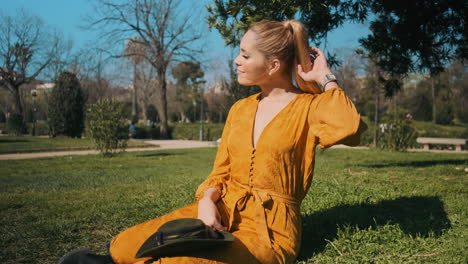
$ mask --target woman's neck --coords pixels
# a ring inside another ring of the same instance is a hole
[[[267,97],[272,98],[282,97],[282,96],[293,93],[295,94],[302,93],[302,91],[293,85],[291,81],[283,78],[282,78],[260,85],[260,86],[262,93],[262,97],[265,98]]]

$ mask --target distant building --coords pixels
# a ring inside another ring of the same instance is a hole
[[[226,86],[227,85],[222,82],[216,82],[210,87],[208,89],[205,93],[210,92],[210,93],[219,94],[228,94],[228,91]]]
[[[53,88],[55,84],[53,83],[43,83],[41,84],[37,84],[35,88],[37,89],[35,90],[48,90]]]
[[[419,73],[415,72],[417,73],[410,73],[406,76],[404,80],[404,84],[403,84],[405,88],[412,87],[410,88],[415,88],[420,82],[430,77],[428,73]]]

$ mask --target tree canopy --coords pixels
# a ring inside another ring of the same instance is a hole
[[[371,0],[367,7],[368,11],[376,16],[371,19],[370,29],[372,33],[368,36],[360,40],[361,45],[370,52],[379,56],[379,66],[386,72],[397,74],[405,74],[411,71],[427,70],[433,75],[441,72],[446,65],[458,58],[465,61],[468,57],[468,32],[465,28],[468,2],[461,0],[419,0],[415,1],[391,0]]]
[[[195,83],[199,78],[203,78],[204,74],[204,73],[201,68],[200,63],[198,63],[190,61],[184,61],[179,63],[173,68],[172,69],[172,74],[175,79],[176,79],[178,84],[186,84],[189,80],[193,83]]]
[[[310,40],[317,45],[326,39],[328,32],[343,25],[346,21],[362,23],[369,22],[371,34],[360,40],[363,47],[371,53],[378,57],[378,65],[386,72],[392,74],[405,74],[411,71],[424,70],[435,74],[443,70],[443,66],[457,58],[465,61],[468,57],[468,32],[465,28],[468,5],[464,0],[418,0],[412,1],[400,0],[270,0],[217,0],[207,7],[209,14],[207,19],[209,26],[217,29],[225,40],[226,45],[237,46],[243,34],[251,23],[264,19],[281,20],[294,18],[303,22],[308,29]]]

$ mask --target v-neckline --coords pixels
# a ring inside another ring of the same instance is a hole
[[[256,144],[254,146],[254,131],[255,127],[256,117],[258,110],[260,101],[262,101],[258,98],[262,95],[261,94],[260,92],[255,98],[256,102],[255,111],[253,117],[253,121],[251,121],[250,140],[250,144],[253,149],[257,149],[263,135],[265,131],[275,119],[294,103],[297,99],[302,93],[297,94],[294,98],[275,115],[265,126],[262,131],[261,131]]]

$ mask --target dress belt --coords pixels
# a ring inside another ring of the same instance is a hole
[[[235,197],[235,203],[231,210],[230,215],[228,230],[231,231],[234,219],[234,214],[236,209],[240,211],[244,209],[248,199],[251,196],[253,196],[255,204],[255,218],[256,228],[259,238],[264,242],[272,247],[271,239],[269,234],[267,222],[267,218],[265,209],[265,205],[272,201],[280,202],[288,205],[300,207],[300,201],[294,197],[269,190],[261,189],[242,184],[232,179],[230,181],[245,190]]]

